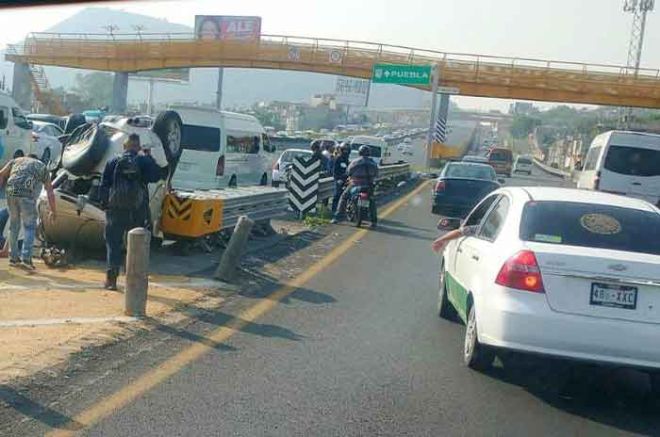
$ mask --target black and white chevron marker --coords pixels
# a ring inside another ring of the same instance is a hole
[[[290,171],[288,182],[289,196],[289,201],[292,208],[299,213],[301,217],[307,213],[315,211],[318,200],[319,181],[321,172],[321,160],[315,157],[311,158],[300,157],[296,157],[293,161]]]

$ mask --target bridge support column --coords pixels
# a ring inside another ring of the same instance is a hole
[[[33,92],[31,82],[31,73],[29,65],[22,63],[14,63],[13,74],[12,97],[23,110],[32,111],[33,99]]]
[[[112,99],[111,112],[114,114],[122,114],[126,112],[127,104],[128,78],[128,72],[115,72],[114,77]]]

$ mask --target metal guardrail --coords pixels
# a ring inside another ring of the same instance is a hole
[[[536,159],[534,157],[533,162],[535,166],[536,166],[543,171],[554,176],[556,176],[564,178],[569,178],[571,177],[571,173],[563,171],[562,170],[553,168],[542,163]]]
[[[379,175],[375,182],[378,184],[384,181],[407,177],[411,173],[410,164],[399,164],[379,167]],[[328,199],[332,197],[334,193],[334,179],[331,177],[320,179],[319,186],[318,198],[320,201]]]

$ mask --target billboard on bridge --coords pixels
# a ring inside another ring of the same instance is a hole
[[[247,41],[260,39],[261,30],[261,17],[251,16],[228,16],[206,15],[195,15],[195,34],[199,39],[208,40],[243,40]]]
[[[365,106],[367,102],[367,97],[369,92],[370,80],[356,79],[338,76],[336,81],[335,92],[336,102],[342,104],[358,106]]]

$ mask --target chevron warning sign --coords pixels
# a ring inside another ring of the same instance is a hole
[[[316,205],[318,201],[319,180],[321,171],[321,161],[315,157],[308,159],[304,157],[296,157],[293,161],[288,182],[289,198],[290,204],[294,210],[298,212],[301,217],[307,213],[315,211]]]

